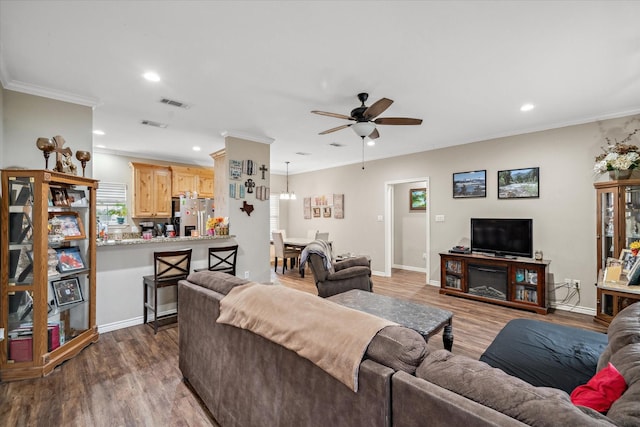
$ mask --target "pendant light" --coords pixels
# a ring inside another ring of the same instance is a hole
[[[288,166],[290,162],[286,160],[286,192],[282,192],[280,196],[281,201],[282,200],[296,200],[296,196],[293,190],[290,194],[289,190],[288,181]]]

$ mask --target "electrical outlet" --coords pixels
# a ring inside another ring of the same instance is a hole
[[[575,289],[579,290],[580,288],[580,280],[576,279],[573,279],[573,282],[572,282]]]
[[[245,271],[244,273],[244,277],[245,279],[249,279],[250,273],[249,275],[249,271]]]

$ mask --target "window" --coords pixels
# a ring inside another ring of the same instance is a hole
[[[271,232],[280,229],[279,222],[279,215],[280,217],[279,208],[279,193],[275,193],[271,192],[269,201],[270,203],[270,224],[269,239],[271,239]]]
[[[96,205],[97,216],[100,223],[113,225],[117,224],[121,224],[125,221],[117,218],[126,218],[127,210],[126,184],[122,183],[112,183],[100,182],[99,186],[97,190]]]

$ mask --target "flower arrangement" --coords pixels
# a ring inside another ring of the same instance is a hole
[[[640,250],[640,241],[635,241],[631,243],[629,247],[633,250],[633,249]]]
[[[635,145],[628,144],[634,135],[640,131],[640,129],[636,129],[621,141],[612,143],[609,137],[605,138],[608,144],[606,147],[603,147],[603,152],[595,158],[594,172],[599,173],[603,173],[609,171],[624,171],[636,169],[640,166],[640,157],[639,148]]]
[[[208,235],[212,235],[216,234],[221,235],[228,234],[228,217],[222,218],[224,217],[217,217],[213,218],[211,217],[207,219],[206,227]]]

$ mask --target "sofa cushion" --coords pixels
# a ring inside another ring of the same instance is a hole
[[[640,303],[636,303],[631,305],[620,311],[610,324],[607,331],[608,339],[608,345],[600,357],[598,364],[598,370],[604,368],[610,360],[613,354],[629,344],[636,343],[640,343]]]
[[[218,292],[224,295],[228,294],[230,290],[237,286],[249,283],[249,281],[236,277],[227,273],[205,270],[191,273],[187,278],[188,281],[211,290]]]
[[[417,332],[411,329],[400,326],[387,326],[379,331],[374,337],[370,343],[366,351],[366,357],[386,366],[390,367],[397,371],[400,370],[411,374],[415,373],[416,369],[428,353],[427,345],[423,337]]]
[[[428,355],[416,371],[416,376],[491,408],[532,426],[586,425],[594,423],[593,418],[600,419],[607,425],[606,418],[594,411],[580,409],[571,403],[568,394],[560,390],[546,387],[535,387],[518,378],[509,375],[485,363],[462,356],[457,356],[445,350],[438,350]]]
[[[608,366],[601,370],[591,379],[584,385],[579,386],[570,394],[571,400],[574,404],[589,407],[599,412],[606,413],[613,403],[623,394],[627,387],[624,377],[620,373],[610,362]]]

